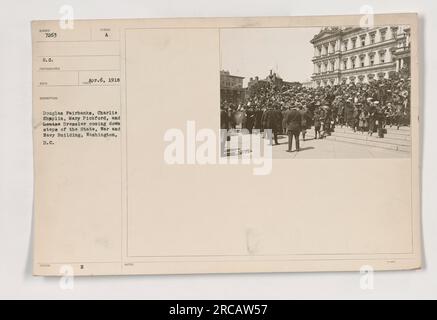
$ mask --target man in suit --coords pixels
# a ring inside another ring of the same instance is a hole
[[[230,121],[229,117],[228,112],[224,105],[221,105],[220,112],[220,128],[228,130],[230,127]]]
[[[283,106],[281,110],[282,118],[282,124],[281,133],[283,134],[287,134],[287,130],[286,121],[285,122],[286,118],[286,115],[288,111],[288,108],[284,106]]]
[[[250,134],[252,134],[252,130],[254,126],[255,122],[255,112],[252,106],[250,106],[247,111],[246,114],[246,127],[248,130]]]
[[[263,136],[265,139],[267,131],[269,129],[268,126],[269,125],[268,120],[269,115],[270,111],[269,107],[265,107],[263,110],[262,116],[261,119],[261,129],[263,133]]]
[[[282,124],[283,116],[280,108],[281,108],[279,104],[278,103],[275,107],[275,108],[273,111],[273,131],[275,143],[277,145],[279,144],[278,139],[278,134],[280,134],[282,130]]]
[[[375,101],[376,106],[375,117],[375,126],[377,130],[378,136],[378,138],[384,138],[384,127],[385,119],[384,112],[382,107],[379,103],[379,101]]]
[[[228,131],[230,128],[230,118],[227,110],[224,105],[221,106],[220,117],[220,125],[221,131],[220,129],[221,139],[221,156],[223,157],[227,156],[226,143],[226,141],[230,141],[230,136],[228,135]]]
[[[369,105],[368,110],[369,114],[368,125],[369,128],[368,133],[371,137],[372,136],[374,131],[375,131],[376,125],[375,127],[376,115],[376,102],[370,102]]]
[[[303,141],[305,141],[307,126],[308,128],[309,118],[309,114],[308,110],[303,104],[299,104],[299,111],[301,114],[302,121],[301,125],[302,135]]]
[[[320,108],[316,108],[314,112],[313,123],[314,121],[315,138],[313,139],[321,139],[321,133],[320,135],[321,125],[321,114],[320,116],[321,111]]]
[[[286,120],[288,136],[288,148],[287,152],[292,152],[292,142],[294,136],[296,143],[296,151],[300,151],[299,142],[299,137],[301,130],[302,121],[302,117],[301,114],[297,108],[292,108],[287,112],[286,116]]]
[[[270,130],[270,132],[269,133],[265,131],[266,138],[270,138],[270,144],[273,145],[272,137],[273,138],[276,145],[278,145],[278,132],[280,127],[281,121],[281,116],[282,116],[279,110],[270,105],[266,112],[264,113],[262,123],[263,121],[263,129],[266,130]]]

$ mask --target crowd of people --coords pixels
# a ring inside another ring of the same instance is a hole
[[[276,145],[278,133],[290,133],[290,112],[294,110],[299,112],[300,132],[304,141],[307,130],[314,127],[315,139],[321,139],[332,133],[336,126],[347,126],[357,133],[373,135],[383,139],[387,126],[399,128],[401,126],[408,126],[410,119],[410,79],[401,77],[397,72],[389,78],[374,80],[368,83],[353,83],[313,88],[294,83],[277,83],[265,81],[252,85],[245,101],[238,104],[222,100],[221,107],[221,129],[244,128],[251,133],[254,128],[262,132],[267,129],[271,129]],[[293,112],[296,119],[297,113]]]

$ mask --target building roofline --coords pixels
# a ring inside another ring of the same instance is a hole
[[[241,76],[233,75],[229,73],[229,71],[224,70],[220,70],[220,75],[236,78],[244,79],[246,77]]]
[[[223,75],[226,76],[236,78],[244,79],[246,77],[231,75]]]

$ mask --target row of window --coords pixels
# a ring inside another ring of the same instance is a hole
[[[374,31],[356,36],[349,39],[342,40],[341,47],[341,51],[353,50],[359,47],[363,47],[367,45],[374,45],[377,41],[377,33],[379,33],[379,42],[383,42],[387,40],[387,28],[382,28],[384,29],[374,30]],[[316,47],[316,56],[326,55],[330,53],[334,53],[336,50],[336,41]],[[393,26],[391,29],[392,38],[397,38],[397,32],[398,28]]]
[[[342,70],[354,69],[358,67],[366,67],[365,59],[365,55],[360,55],[357,60],[357,56],[354,56],[348,59],[344,59],[342,62],[342,66],[343,66]],[[322,64],[317,64],[317,73],[328,71],[334,71],[335,67],[335,62],[326,62],[323,64],[324,68],[322,72]],[[367,66],[371,66],[375,65],[375,53],[370,53],[369,55],[368,53],[369,58]],[[386,57],[386,52],[384,51],[379,53],[379,64],[383,64],[386,62],[385,55]],[[350,64],[348,69],[348,60],[350,60]]]
[[[338,82],[342,83],[346,83],[349,79],[349,83],[353,83],[362,82],[367,78],[368,80],[381,79],[386,78],[387,74],[383,72],[376,74],[368,74],[367,76],[363,75],[357,76],[359,77],[352,76],[348,78],[343,78]],[[316,83],[318,86],[322,84],[327,85],[329,84],[332,85],[336,84],[338,81],[335,79],[326,79],[324,80],[317,80]]]
[[[236,82],[232,81],[221,81],[221,85],[224,86],[229,87],[233,86],[231,87],[241,87],[242,85],[242,83],[235,81]]]

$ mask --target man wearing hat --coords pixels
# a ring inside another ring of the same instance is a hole
[[[357,104],[355,104],[353,114],[353,131],[356,132],[359,126],[359,120],[360,112],[359,105]]]
[[[379,104],[379,101],[374,101],[376,102],[370,102],[368,111],[369,113],[368,123],[369,129],[368,133],[371,137],[373,134],[373,132],[375,132],[376,111],[376,105]]]
[[[255,112],[252,105],[251,106],[249,102],[248,104],[248,108],[246,112],[246,127],[248,130],[250,134],[252,134],[252,130],[254,126],[255,120]]]
[[[255,112],[254,125],[255,129],[260,130],[262,129],[262,121],[263,111],[259,105],[256,105],[255,108],[256,109]]]
[[[289,108],[289,107],[285,105],[284,105],[281,110],[282,116],[282,134],[287,134],[286,116],[287,113]]]
[[[279,128],[281,124],[282,116],[281,112],[275,107],[274,109],[273,106],[269,106],[269,107],[265,112],[263,118],[263,126],[264,130],[270,130],[270,132],[267,132],[268,136],[267,136],[270,140],[270,144],[273,145],[272,137],[271,135],[273,132],[273,136],[275,144],[275,145],[279,145],[278,138],[278,128]]]
[[[309,118],[309,113],[307,107],[303,103],[299,105],[299,111],[301,114],[302,121],[301,124],[301,129],[303,141],[305,141],[306,133],[310,119]]]
[[[321,139],[321,133],[320,135],[321,125],[321,114],[320,103],[316,103],[318,104],[314,112],[313,120],[314,124],[315,135],[315,139]]]
[[[273,121],[272,127],[275,144],[276,145],[278,145],[279,144],[278,139],[278,134],[281,132],[282,128],[282,120],[283,116],[281,110],[280,103],[276,103],[272,112],[272,117],[273,117],[272,121]]]
[[[226,141],[230,141],[230,136],[228,135],[228,131],[230,128],[230,116],[229,118],[227,107],[226,108],[224,104],[221,105],[220,116],[220,125],[221,131],[220,129],[221,137],[221,143],[220,148],[221,156],[226,156],[227,154],[226,145]]]
[[[220,128],[228,130],[230,127],[230,120],[227,109],[224,104],[222,104],[220,110]]]
[[[377,129],[378,134],[378,138],[384,138],[384,126],[385,118],[383,110],[378,101],[376,101],[375,104],[376,104],[375,119],[375,125]]]
[[[352,104],[353,99],[350,97],[348,97],[345,104],[345,112],[344,110],[345,116],[345,121],[348,126],[352,128],[353,126],[354,119],[353,116],[353,102]]]
[[[292,152],[292,143],[293,137],[294,137],[296,145],[296,151],[299,152],[300,150],[299,142],[299,138],[301,130],[302,118],[301,114],[298,109],[294,107],[289,110],[286,115],[286,119],[288,138],[288,148],[287,152]]]

